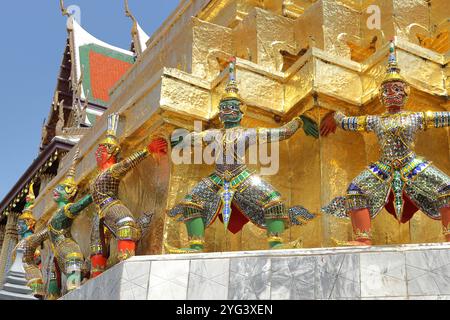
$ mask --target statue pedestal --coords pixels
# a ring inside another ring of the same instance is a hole
[[[61,298],[65,300],[102,300],[135,299],[139,300],[176,299],[186,300],[219,299],[245,300],[250,299],[364,299],[450,299],[450,243],[433,244],[327,248],[292,250],[237,252],[179,255],[145,256],[135,257],[115,266],[96,279],[90,280],[80,288]]]
[[[25,277],[25,272],[22,261],[24,251],[19,247],[16,252],[16,257],[13,264],[8,272],[6,276],[5,281],[3,288],[0,292],[0,300],[38,300],[32,295],[32,291],[27,285],[27,281]]]

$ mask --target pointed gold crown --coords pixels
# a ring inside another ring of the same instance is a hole
[[[34,186],[34,182],[32,182],[29,187],[29,191],[26,197],[27,201],[21,215],[20,215],[18,219],[23,220],[29,219],[30,220],[36,221],[36,220],[32,212],[33,207],[34,209],[34,205],[35,197],[33,188]]]
[[[120,151],[120,146],[116,136],[120,117],[118,113],[113,113],[108,116],[107,125],[107,134],[106,138],[104,138],[100,144],[101,145],[105,145],[108,149],[108,153],[115,155]]]
[[[239,90],[237,85],[236,76],[236,59],[237,58],[233,57],[229,59],[229,68],[228,66],[229,74],[229,80],[225,90],[225,94],[221,98],[220,102],[231,100],[238,100],[241,102],[243,102],[239,94]]]
[[[390,40],[389,53],[389,57],[388,64],[386,72],[386,75],[381,84],[388,83],[386,82],[400,81],[406,83],[407,83],[405,79],[401,76],[400,72],[401,70],[398,66],[396,54],[396,50],[394,40]]]
[[[80,151],[77,149],[73,158],[71,166],[69,169],[68,173],[66,178],[61,185],[65,187],[65,190],[68,196],[71,198],[76,194],[77,190],[77,186],[74,179],[75,175],[75,168],[76,162],[78,159]]]

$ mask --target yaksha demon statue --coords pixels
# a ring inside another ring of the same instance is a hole
[[[42,279],[42,274],[35,262],[34,255],[37,248],[46,240],[50,240],[52,252],[56,259],[58,265],[57,269],[65,274],[67,279],[66,286],[67,291],[72,291],[80,286],[82,274],[81,273],[84,260],[83,255],[79,246],[73,239],[71,235],[71,227],[75,218],[88,206],[92,203],[92,197],[89,195],[85,196],[79,201],[75,203],[69,202],[74,199],[77,193],[78,189],[74,179],[75,171],[75,162],[79,154],[78,149],[66,179],[53,190],[53,199],[57,204],[58,208],[48,223],[47,227],[25,239],[25,249],[24,262],[28,265],[33,266],[35,273],[40,275],[40,279]],[[56,283],[49,283],[51,292],[47,292],[47,295],[56,295],[59,287],[54,287]]]
[[[248,129],[241,127],[241,121],[245,112],[243,102],[238,93],[238,89],[235,77],[235,58],[231,58],[229,70],[230,77],[225,94],[220,101],[219,110],[219,117],[224,126],[224,129],[211,129],[198,133],[194,132],[187,135],[176,147],[191,146],[200,146],[204,143],[212,150],[211,154],[215,159],[215,172],[201,181],[193,189],[183,200],[167,213],[172,217],[181,216],[187,228],[189,240],[189,248],[177,249],[166,244],[166,249],[171,253],[182,253],[199,252],[204,249],[204,239],[205,227],[210,226],[218,217],[223,223],[225,228],[234,233],[239,232],[245,224],[250,221],[259,227],[266,229],[270,248],[282,248],[281,234],[289,224],[303,224],[296,218],[301,218],[306,221],[315,217],[305,209],[299,206],[287,210],[279,192],[248,169],[245,163],[245,151],[258,142],[262,143],[282,141],[289,138],[303,126],[306,134],[318,137],[318,129],[316,124],[310,119],[306,117],[297,117],[282,127],[271,129]]]
[[[91,277],[95,277],[102,273],[106,267],[108,253],[108,249],[105,242],[105,226],[117,240],[117,249],[119,262],[125,260],[135,255],[136,242],[141,238],[142,231],[145,231],[151,221],[152,213],[144,214],[136,221],[129,209],[122,203],[118,196],[120,180],[143,160],[150,155],[156,158],[167,153],[167,142],[161,138],[154,139],[144,150],[138,151],[122,161],[118,162],[118,155],[120,151],[120,146],[116,136],[119,119],[119,114],[113,114],[108,117],[108,124],[107,137],[100,143],[96,152],[96,157],[98,168],[100,172],[96,178],[91,182],[91,193],[98,210],[98,215],[92,231],[91,240]]]
[[[334,131],[338,125],[344,130],[374,132],[377,136],[381,150],[381,156],[380,160],[372,164],[351,182],[345,197],[339,197],[323,208],[323,212],[342,217],[350,216],[356,241],[346,242],[350,245],[371,245],[371,221],[384,207],[402,223],[408,222],[417,210],[421,210],[432,219],[442,219],[443,227],[446,241],[450,241],[450,178],[424,158],[417,156],[414,152],[414,143],[417,132],[421,130],[446,127],[450,125],[450,112],[411,112],[403,110],[409,94],[409,86],[400,74],[400,70],[397,64],[395,48],[393,40],[390,45],[390,53],[387,74],[381,85],[380,96],[382,104],[386,107],[386,112],[380,116],[373,115],[354,117],[347,117],[340,112],[331,113],[324,118],[321,128],[321,134],[325,136]]]
[[[26,198],[26,203],[21,215],[18,218],[17,227],[19,242],[15,249],[16,250],[22,250],[26,252],[25,240],[33,235],[36,222],[36,220],[32,212],[34,205],[35,197],[33,188],[35,184],[31,183],[28,194]],[[33,263],[29,264],[25,262],[25,254],[22,258],[23,265],[26,273],[27,284],[32,290],[33,295],[38,298],[43,298],[45,295],[45,290],[39,266],[40,264],[40,257],[39,250],[35,250],[33,253]]]

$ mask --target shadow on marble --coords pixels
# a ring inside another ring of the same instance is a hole
[[[270,299],[270,276],[271,270],[270,263],[270,259],[265,257],[259,258],[239,258],[231,259],[230,268],[230,278],[228,299],[233,300],[266,300]]]
[[[450,295],[450,250],[430,250],[426,251],[406,252],[406,270],[407,276],[408,294],[412,296],[441,296]]]
[[[400,252],[382,252],[378,253],[365,253],[360,255],[361,275],[361,297],[365,298],[380,297],[406,297],[407,295],[406,277],[405,254]]]
[[[147,299],[150,300],[186,300],[190,265],[190,260],[175,260],[173,261],[153,261],[151,265]]]
[[[316,280],[316,284],[315,299],[338,299],[343,298],[358,299],[361,297],[360,284],[360,264],[359,255],[355,254],[347,254],[343,255],[339,255],[321,256],[317,258],[317,263],[315,276]]]
[[[316,257],[293,257],[291,258],[280,258],[272,259],[271,266],[272,273],[271,282],[271,299],[276,300],[305,300],[314,299],[315,291],[315,281]]]
[[[213,260],[192,260],[190,267],[188,293],[188,300],[227,300],[228,292],[230,259],[215,259]]]

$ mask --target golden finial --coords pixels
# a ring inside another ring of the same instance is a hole
[[[71,198],[76,195],[77,190],[77,186],[74,179],[76,170],[76,161],[78,160],[79,154],[80,152],[78,147],[73,158],[71,166],[68,171],[66,179],[64,180],[62,184],[65,188],[67,195]]]
[[[31,183],[29,187],[28,193],[26,197],[26,203],[21,215],[20,215],[18,219],[23,220],[31,220],[36,221],[35,217],[33,215],[32,210],[34,207],[35,196],[34,191],[34,182],[31,182]]]
[[[389,47],[389,55],[388,64],[386,72],[386,75],[382,83],[383,84],[387,82],[400,81],[406,83],[405,79],[401,76],[400,72],[401,70],[398,66],[396,53],[396,49],[394,40],[393,38],[390,42]]]
[[[135,24],[137,24],[137,21],[133,14],[131,12],[129,8],[128,0],[124,0],[125,8],[125,12],[126,16],[130,18],[133,22]]]
[[[72,177],[72,179],[75,175],[75,166],[77,159],[78,161],[79,154],[80,152],[78,147],[73,158],[71,166],[69,169],[68,173],[68,177]]]
[[[120,116],[118,113],[113,113],[109,115],[108,114],[107,125],[107,134],[105,138],[101,141],[100,145],[105,145],[108,149],[108,153],[114,155],[118,154],[120,150],[120,145],[116,137]]]
[[[35,198],[34,189],[34,182],[32,182],[29,187],[29,189],[27,197],[27,202],[31,203],[30,204],[30,205],[34,203]]]
[[[64,4],[64,0],[60,0],[60,9],[63,16],[65,16],[70,17],[70,13],[67,10]]]
[[[140,39],[137,20],[130,10],[129,7],[128,0],[124,0],[125,8],[125,15],[131,19],[133,23],[133,25],[131,33],[134,46],[134,50],[137,56],[140,57],[145,48],[142,48],[140,41]]]
[[[222,96],[221,101],[221,102],[234,99],[242,102],[242,100],[239,94],[239,90],[237,85],[236,76],[236,59],[235,57],[231,57],[229,61],[229,68],[228,66],[229,78],[228,83],[225,89],[226,93]]]

